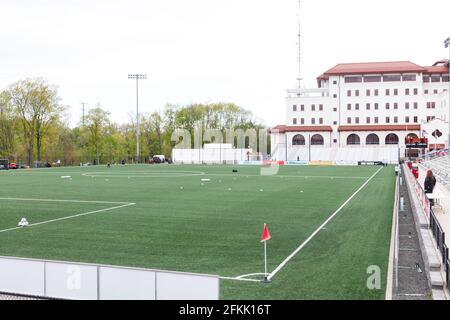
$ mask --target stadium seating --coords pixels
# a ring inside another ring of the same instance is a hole
[[[439,156],[435,156],[434,154],[430,156],[430,155],[425,156],[426,160],[421,163],[426,168],[432,170],[437,179],[445,185],[450,188],[450,157],[449,150],[445,151],[440,151]]]

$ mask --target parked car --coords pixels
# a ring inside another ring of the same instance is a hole
[[[16,163],[9,163],[9,169],[18,169],[18,167]]]

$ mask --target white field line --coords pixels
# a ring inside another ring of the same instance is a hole
[[[220,277],[220,279],[227,280],[239,281],[252,282],[261,282],[262,280],[263,279],[259,280],[253,279],[248,279],[233,277]]]
[[[24,198],[20,198],[2,197],[0,200],[19,201],[25,201],[46,202],[52,202],[73,203],[83,203],[104,204],[130,204],[130,202],[119,202],[99,201],[95,201],[75,200],[68,200],[48,199],[44,199]]]
[[[28,225],[26,228],[47,224],[60,221],[77,218],[80,217],[89,215],[99,213],[110,211],[122,208],[136,205],[136,203],[123,203],[121,205],[103,209],[92,211],[91,211],[85,213],[77,214],[70,216],[63,217],[49,220],[36,223]],[[5,230],[0,230],[0,233],[4,233],[6,232],[21,229],[24,227],[13,227],[15,228],[3,229]],[[95,202],[98,203],[106,203],[104,202]],[[67,202],[72,202],[70,201],[65,201]],[[5,198],[0,199],[1,200]]]
[[[293,258],[321,231],[348,203],[362,190],[366,187],[369,182],[384,168],[382,167],[374,173],[366,182],[347,199],[329,218],[310,235],[299,247],[280,264],[276,269],[269,274],[268,279],[270,280]]]
[[[205,176],[219,176],[223,177],[225,176],[245,178],[246,177],[263,177],[268,178],[266,177],[281,178],[301,178],[310,179],[308,178],[315,179],[367,179],[370,177],[362,177],[340,176],[313,176],[291,175],[272,175],[266,176],[260,175],[256,175],[248,174],[250,175],[242,174],[235,175],[231,174],[210,174],[206,173]]]

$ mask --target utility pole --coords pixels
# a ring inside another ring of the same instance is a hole
[[[82,125],[84,128],[85,124],[85,107],[86,103],[84,102],[81,103],[82,107]]]
[[[301,39],[302,41],[301,15],[301,8],[302,3],[301,0],[299,0],[298,3],[298,80],[297,78],[298,84],[298,89],[301,89],[303,77],[302,79],[302,62],[301,64],[302,56],[302,46]]]
[[[145,74],[129,74],[127,79],[131,79],[136,80],[136,161],[138,164],[140,159],[139,144],[139,80],[143,80],[147,79],[147,75]]]
[[[449,59],[448,63],[449,71],[449,85],[448,92],[449,98],[447,102],[448,104],[447,109],[448,107],[448,116],[447,118],[449,130],[448,137],[448,146],[450,149],[450,37],[448,37],[444,42],[445,48],[449,48]]]

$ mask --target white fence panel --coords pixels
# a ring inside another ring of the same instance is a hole
[[[219,278],[210,276],[199,276],[193,277],[186,274],[169,273],[159,272],[157,274],[157,286],[156,290],[157,294],[157,300],[219,300]]]
[[[44,296],[45,288],[44,284],[45,280],[44,275],[45,263],[41,261],[33,261],[19,260],[4,258],[0,258],[0,291],[28,295]]]
[[[46,262],[46,296],[50,297],[68,299],[96,300],[98,297],[98,289],[97,284],[98,276],[97,267],[95,266],[73,264]]]
[[[123,269],[111,267],[100,267],[99,272],[100,279],[99,280],[100,300],[156,300],[156,273],[151,271],[130,269]]]

